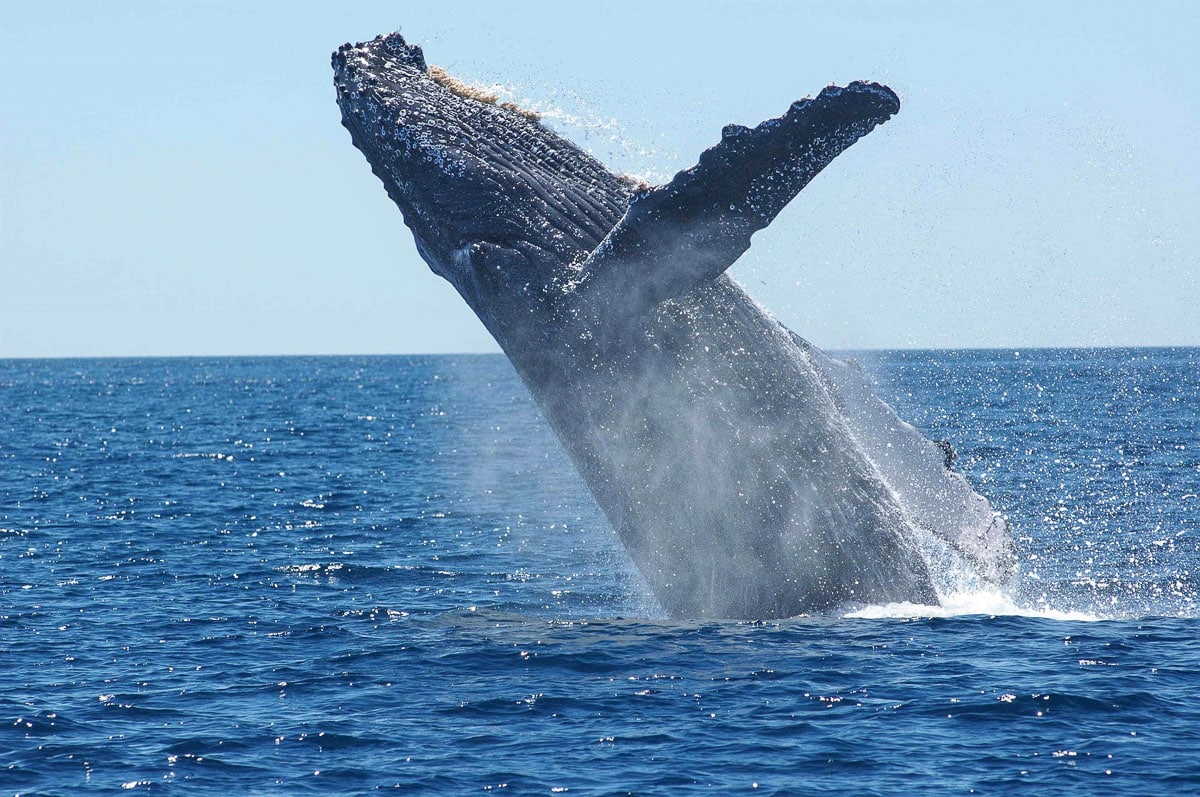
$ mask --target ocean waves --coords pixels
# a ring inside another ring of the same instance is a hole
[[[0,382],[13,409],[0,423],[0,652],[7,676],[0,694],[0,788],[11,792],[364,793],[393,788],[419,793],[895,793],[1020,792],[1162,794],[1200,781],[1200,660],[1194,494],[1198,396],[1195,350],[1023,353],[1019,365],[1003,353],[898,353],[868,357],[885,393],[934,437],[954,441],[963,467],[1018,531],[1019,575],[1002,591],[964,586],[941,594],[941,605],[854,606],[828,614],[767,623],[666,621],[501,357],[0,362]],[[1131,404],[1132,386],[1155,380],[1155,403]],[[1038,395],[1038,419],[1022,410]]]

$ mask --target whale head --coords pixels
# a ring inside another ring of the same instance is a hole
[[[582,262],[619,220],[633,190],[592,157],[538,123],[534,116],[478,92],[471,92],[426,63],[422,49],[395,33],[363,43],[342,45],[332,56],[338,99],[345,126],[411,227],[420,254],[435,272],[449,280],[478,312],[485,294],[491,304],[497,292],[537,297],[562,280],[565,264]]]

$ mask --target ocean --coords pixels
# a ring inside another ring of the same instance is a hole
[[[0,360],[0,793],[359,794],[387,791],[423,794],[1200,794],[1200,348],[863,352],[856,354],[901,416],[957,449],[957,468],[1008,517],[1017,539],[1019,570],[1006,589],[969,588],[943,595],[942,606],[886,605],[770,622],[666,620],[508,363],[501,355],[453,356]]]

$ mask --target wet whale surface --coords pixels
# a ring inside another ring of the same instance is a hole
[[[456,287],[509,357],[660,604],[674,617],[777,618],[853,604],[938,601],[938,583],[928,563],[942,554],[958,558],[986,580],[1002,581],[1012,564],[1009,528],[961,476],[946,466],[946,453],[876,399],[866,376],[852,364],[833,359],[782,326],[725,273],[762,229],[833,157],[899,110],[899,100],[888,88],[866,82],[828,88],[753,129],[730,125],[696,165],[658,188],[637,187],[518,109],[491,105],[432,75],[421,50],[394,34],[337,50],[332,59],[343,123],[400,210],[425,261]]]

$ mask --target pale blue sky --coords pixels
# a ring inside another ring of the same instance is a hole
[[[456,294],[420,261],[399,214],[340,125],[327,56],[338,44],[397,29],[424,46],[429,60],[472,82],[497,84],[614,167],[662,180],[693,163],[729,121],[753,125],[829,83],[864,78],[887,82],[902,96],[902,112],[842,155],[798,197],[733,269],[752,294],[796,331],[825,348],[1081,345],[1200,344],[1200,155],[1199,4],[907,2],[780,3],[649,3],[530,3],[68,2],[6,5],[0,36],[6,66],[0,86],[0,357],[38,356],[493,351],[496,347]]]

